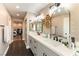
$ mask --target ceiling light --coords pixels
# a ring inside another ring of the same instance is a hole
[[[52,10],[50,8],[49,10],[49,14],[51,17],[52,13]]]
[[[61,7],[66,7],[64,8],[70,9],[72,4],[70,3],[61,3]]]
[[[18,16],[20,16],[20,14],[15,14]]]
[[[19,23],[18,26],[22,27],[21,26],[23,25]]]
[[[57,7],[56,6],[52,6],[49,10],[49,15],[52,16],[50,15],[54,14],[55,10],[57,10]]]
[[[19,9],[21,7],[17,5],[16,8]]]
[[[42,14],[40,14],[40,18],[43,19],[45,18],[45,16],[42,12]]]

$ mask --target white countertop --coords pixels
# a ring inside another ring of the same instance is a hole
[[[50,49],[56,53],[61,56],[73,56],[74,52],[73,50],[68,48],[61,43],[53,40],[51,39],[45,38],[40,35],[36,35],[38,34],[34,32],[29,32],[29,35],[34,38],[34,39],[38,41]]]

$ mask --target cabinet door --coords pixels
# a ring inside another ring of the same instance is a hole
[[[30,48],[34,54],[33,50],[34,50],[33,46],[34,48],[33,42],[31,37],[29,35],[29,44]]]
[[[53,51],[47,47],[43,45],[44,50],[43,48],[43,50],[45,54],[45,55],[50,56],[58,56],[58,54],[57,54]]]
[[[34,47],[33,45],[34,50],[32,51],[34,51],[34,55],[36,55],[36,57],[38,53],[37,52],[37,48],[38,44],[36,40],[34,39],[33,38],[33,43]]]
[[[41,45],[38,41],[37,52],[38,57],[39,56],[43,56],[43,50],[42,43]]]
[[[30,41],[29,45],[32,51],[35,56],[37,55],[37,45],[38,45],[36,40],[30,36],[29,37],[29,41]]]
[[[50,49],[39,42],[38,43],[38,47],[37,52],[38,50],[38,56],[58,56],[58,54],[57,54]]]
[[[32,51],[35,56],[58,56],[58,54],[57,54],[53,51],[47,47],[45,46],[41,43],[35,40],[34,38],[30,37],[29,40],[30,40],[30,44],[29,44]]]

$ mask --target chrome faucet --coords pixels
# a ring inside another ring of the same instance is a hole
[[[71,37],[71,48],[73,48],[73,50],[76,46],[75,41],[75,37]]]

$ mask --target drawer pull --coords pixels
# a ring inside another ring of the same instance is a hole
[[[34,47],[35,49],[37,48],[35,47]]]
[[[31,44],[31,39],[30,42]]]
[[[43,56],[47,56],[44,52],[43,55]]]

